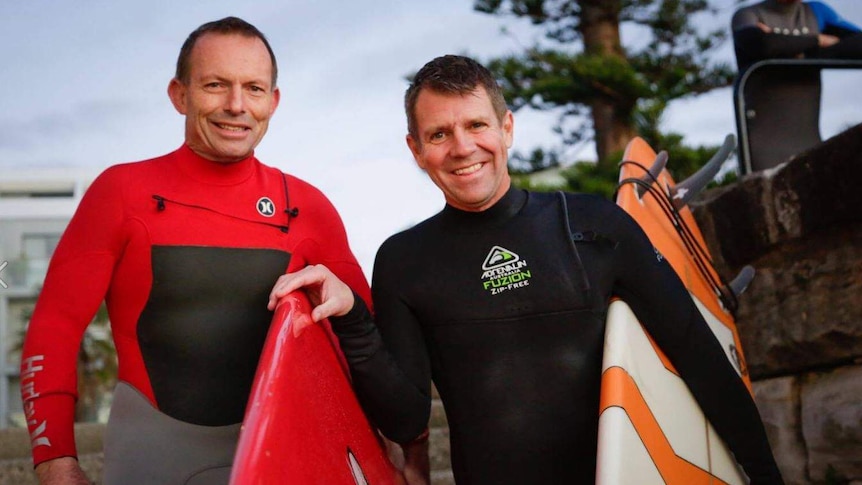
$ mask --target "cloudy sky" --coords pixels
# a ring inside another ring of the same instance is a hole
[[[386,237],[437,212],[443,205],[442,196],[414,164],[404,141],[405,125],[402,103],[406,75],[434,57],[448,53],[464,53],[482,59],[518,51],[542,35],[525,22],[472,12],[472,0],[401,1],[301,0],[230,2],[222,0],[196,1],[52,0],[10,1],[0,4],[0,175],[17,170],[64,167],[98,171],[114,163],[144,159],[168,152],[182,144],[183,120],[171,107],[165,91],[184,37],[201,23],[230,15],[240,16],[259,27],[268,37],[279,60],[282,102],[256,154],[261,160],[311,182],[325,192],[342,214],[354,250],[369,275],[377,247]],[[664,127],[685,134],[691,142],[716,144],[735,129],[730,89],[723,89],[690,101],[677,102],[667,113]],[[825,79],[823,133],[829,135],[861,118],[857,93],[862,74],[828,73]],[[534,146],[558,143],[550,129],[554,117],[521,111],[516,114],[515,148],[526,151]],[[719,15],[698,19],[704,25],[727,26],[735,6],[735,0],[717,0]],[[832,0],[831,5],[853,22],[862,23],[862,1]],[[593,147],[584,146],[569,155],[574,159],[591,159]],[[732,64],[732,48],[728,42],[718,56]]]

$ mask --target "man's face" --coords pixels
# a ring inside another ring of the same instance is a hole
[[[484,88],[479,86],[471,93],[464,95],[439,93],[426,89],[421,90],[415,106],[417,140],[407,134],[407,142],[417,163],[443,192],[446,200],[452,206],[465,211],[482,211],[490,207],[504,195],[510,186],[510,180],[507,168],[508,151],[513,139],[513,114],[508,110],[501,123]]]
[[[267,131],[268,123],[278,104],[280,93],[272,83],[272,65],[269,52],[259,38],[230,34],[207,33],[200,37],[193,48],[189,60],[189,82],[185,84],[175,78],[171,81],[168,91],[175,108],[186,117],[185,126],[185,140],[191,149],[204,158],[221,163],[236,162],[249,156]]]

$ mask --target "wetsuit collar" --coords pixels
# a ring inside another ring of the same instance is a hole
[[[212,161],[202,157],[193,151],[186,143],[176,152],[178,166],[187,175],[200,182],[215,185],[235,185],[248,179],[253,173],[257,162],[253,155],[237,162],[229,163],[221,163]]]
[[[779,12],[783,15],[786,15],[799,9],[802,8],[802,2],[783,3],[776,0],[765,0],[764,5],[771,10]]]
[[[508,220],[520,211],[526,203],[528,195],[527,191],[511,186],[501,199],[491,207],[483,211],[476,212],[464,211],[447,204],[442,213],[445,218],[454,221],[460,221],[475,224],[481,224],[492,223]]]

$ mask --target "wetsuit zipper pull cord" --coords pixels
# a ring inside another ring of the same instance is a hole
[[[157,201],[157,210],[161,212],[162,211],[164,211],[166,207],[165,200],[163,197],[156,195],[151,196]]]

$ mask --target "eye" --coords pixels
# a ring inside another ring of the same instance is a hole
[[[442,131],[439,131],[432,133],[429,138],[430,143],[439,143],[446,139],[446,133]]]
[[[487,123],[486,123],[482,121],[476,121],[471,124],[471,129],[475,131],[481,130],[487,127]]]

